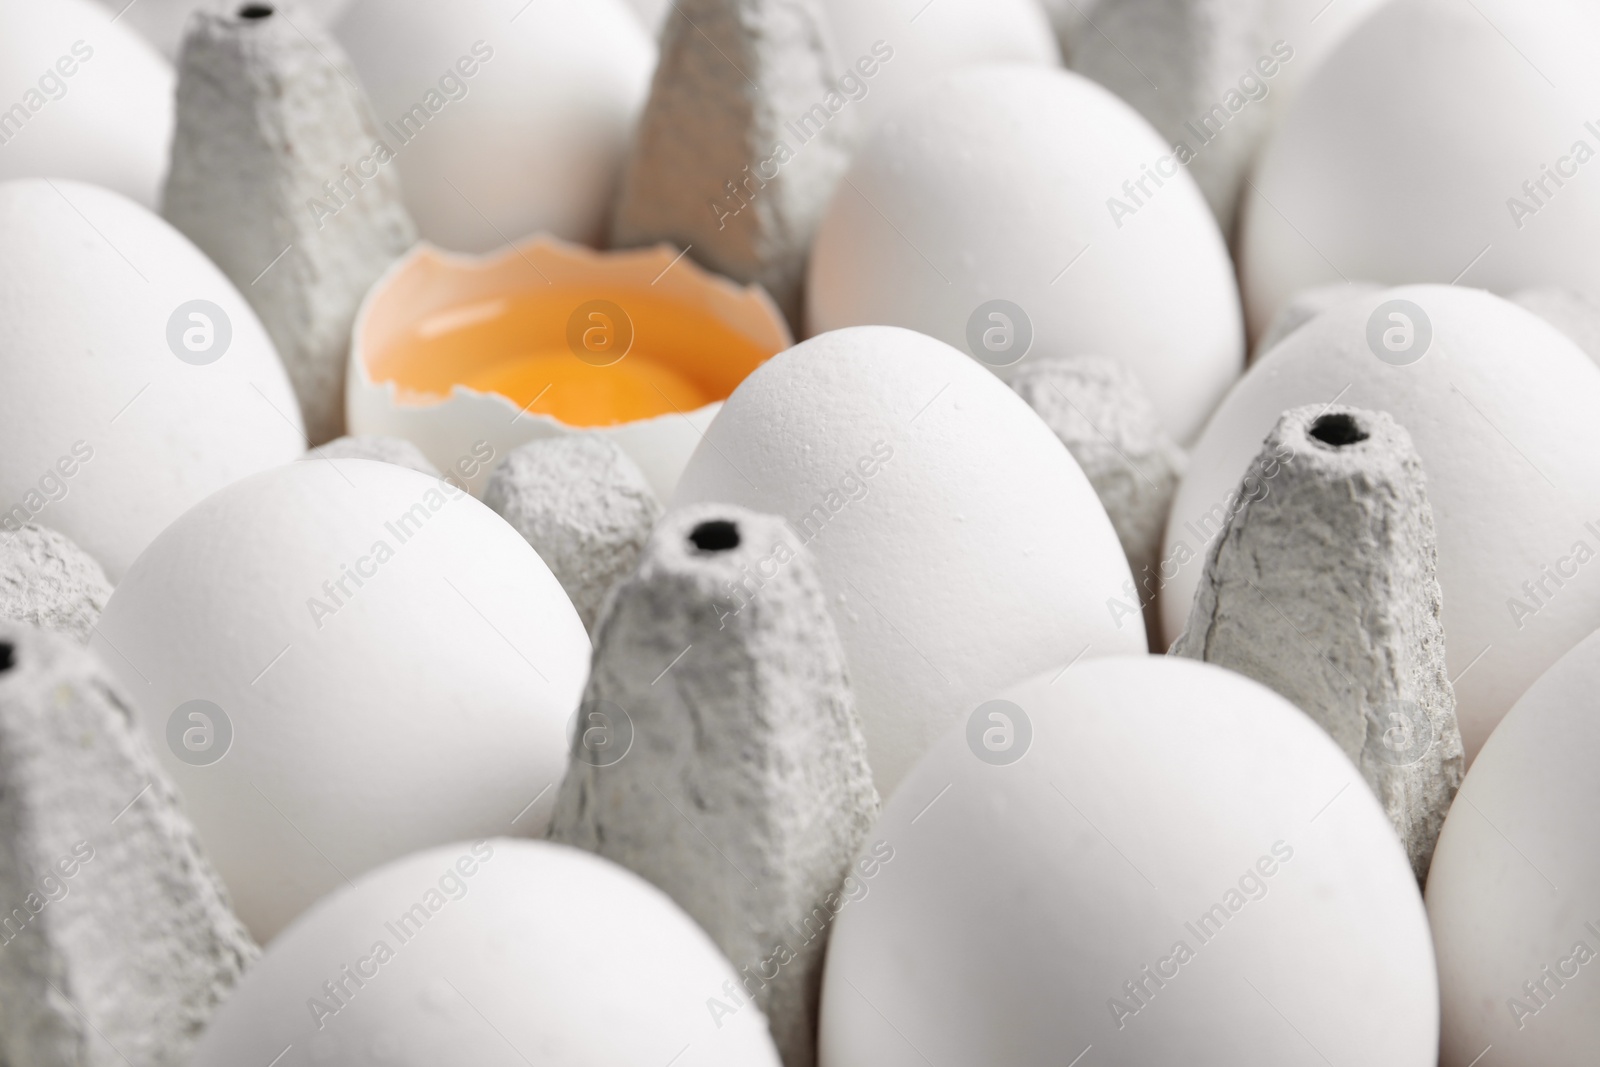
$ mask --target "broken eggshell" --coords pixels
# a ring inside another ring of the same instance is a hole
[[[530,440],[588,430],[608,436],[628,453],[661,499],[667,499],[721,401],[763,360],[789,347],[793,340],[780,312],[760,287],[743,287],[702,269],[667,246],[624,252],[599,252],[540,235],[508,250],[481,258],[453,254],[420,244],[375,285],[357,316],[347,386],[347,415],[352,434],[403,437],[415,443],[440,470],[462,477],[471,491],[480,492],[489,477],[487,464],[468,472],[459,466],[477,442],[487,441],[501,457]],[[633,374],[636,367],[667,371],[669,378],[644,377],[628,383],[665,413],[579,427],[547,413],[553,405],[580,403],[594,415],[581,390],[611,388],[609,375]],[[482,382],[529,354],[550,360],[555,374],[584,370],[576,383],[542,392],[543,378],[522,376],[519,399],[464,383],[470,377]],[[660,391],[675,384],[688,389],[676,400]]]
[[[110,597],[91,647],[123,682],[148,739],[183,794],[190,814],[245,923],[262,942],[344,880],[412,851],[474,834],[541,834],[567,763],[567,726],[587,679],[590,645],[576,611],[535,550],[488,508],[447,482],[385,462],[321,457],[275,467],[214,494],[171,525],[141,557]]]
[[[173,126],[175,76],[171,65],[137,34],[91,0],[0,0],[0,180],[28,177],[71,178],[115,190],[152,209],[157,202]]]

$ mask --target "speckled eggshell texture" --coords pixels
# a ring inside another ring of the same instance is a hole
[[[822,1003],[820,1067],[925,1067],[927,1055],[944,1064],[1147,1066],[1152,1064],[1433,1067],[1438,1040],[1438,992],[1426,915],[1405,855],[1359,772],[1312,720],[1262,686],[1219,668],[1162,657],[1113,657],[1047,673],[1007,692],[942,738],[888,803],[858,861],[867,893],[842,908],[830,944]]]
[[[371,97],[382,143],[392,152],[408,207],[423,237],[453,251],[487,251],[539,231],[592,245],[601,239],[637,113],[644,104],[656,58],[656,45],[636,14],[621,0],[450,0],[356,0],[333,27]]]
[[[324,900],[277,941],[215,1018],[189,1063],[191,1067],[228,1067],[277,1060],[275,1067],[378,1063],[400,1067],[627,1064],[685,1067],[779,1067],[764,1018],[753,1005],[718,1017],[705,1006],[738,987],[734,970],[703,931],[664,894],[620,866],[568,847],[501,838],[438,847],[394,862]]]
[[[590,645],[575,610],[542,560],[513,529],[468,494],[434,478],[384,462],[323,459],[292,463],[233,485],[203,502],[171,526],[131,569],[108,603],[92,646],[125,684],[153,749],[162,757],[244,921],[263,943],[317,899],[361,873],[408,852],[476,833],[538,835],[548,820],[567,756],[566,730],[587,676]]]
[[[1128,566],[1113,528],[1085,475],[1046,425],[1010,389],[968,357],[929,337],[893,327],[862,327],[822,335],[775,357],[744,381],[713,422],[679,485],[673,505],[721,501],[780,516],[811,551],[843,643],[877,785],[887,797],[927,746],[995,689],[1072,658],[1145,651],[1144,627],[1136,612],[1119,620],[1107,606],[1129,580]],[[746,588],[759,590],[758,574]]]
[[[1241,270],[1252,336],[1260,336],[1284,302],[1301,289],[1344,279],[1367,279],[1387,283],[1458,282],[1507,295],[1539,285],[1562,285],[1600,296],[1600,188],[1589,167],[1600,148],[1600,75],[1593,58],[1600,45],[1600,8],[1587,0],[1393,0],[1358,25],[1312,75],[1262,154],[1252,190],[1245,193],[1239,243]]]
[[[173,129],[175,76],[171,65],[147,42],[100,4],[87,0],[0,0],[0,181],[29,177],[66,178],[93,183],[120,192],[148,208],[156,207]]]
[[[213,491],[257,471],[293,460],[305,447],[300,412],[283,367],[260,321],[230,281],[190,242],[160,218],[117,193],[67,180],[22,180],[0,184],[0,417],[0,526],[9,531],[31,521],[59,531],[99,561],[114,583],[163,528]]]
[[[1575,344],[1541,319],[1489,293],[1458,287],[1413,285],[1358,297],[1322,313],[1259,360],[1220,408],[1194,449],[1169,519],[1159,583],[1164,636],[1169,643],[1182,633],[1204,565],[1206,547],[1240,498],[1241,481],[1281,414],[1292,407],[1332,404],[1387,411],[1409,433],[1421,458],[1435,521],[1446,647],[1466,756],[1470,762],[1500,718],[1543,671],[1600,623],[1600,499],[1600,370]],[[1272,492],[1269,477],[1244,486],[1248,495]],[[1409,347],[1391,352],[1384,339]]]
[[[1173,439],[1190,441],[1244,366],[1244,338],[1238,294],[1226,247],[1204,198],[1145,119],[1106,90],[1075,73],[1032,67],[994,66],[948,75],[881,126],[860,152],[831,206],[814,247],[809,276],[808,327],[814,332],[868,324],[899,325],[930,334],[988,363],[999,374],[1027,358],[1095,354],[1120,358],[1136,372]],[[972,338],[995,328],[991,301],[1009,302],[1012,335],[994,343],[1012,346],[999,353],[974,351]],[[1147,176],[1163,157],[1170,163],[1160,185]],[[1148,198],[1122,186],[1143,179]]]
[[[1593,770],[1600,757],[1600,721],[1594,714],[1594,694],[1600,690],[1600,637],[1597,633],[1575,647],[1533,685],[1494,731],[1465,781],[1438,842],[1426,897],[1439,959],[1443,1016],[1442,1067],[1466,1067],[1492,1043],[1495,1057],[1522,1067],[1561,1067],[1586,1061],[1600,1042],[1600,908],[1600,856],[1588,844],[1600,837],[1600,779]]]

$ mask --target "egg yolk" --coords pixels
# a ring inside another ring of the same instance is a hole
[[[611,366],[593,366],[574,357],[569,351],[531,353],[498,362],[462,375],[462,384],[478,390],[503,395],[522,408],[548,414],[571,426],[594,427],[649,418],[676,411],[686,413],[710,403],[714,398],[693,381],[669,367],[633,354]]]
[[[605,306],[619,313],[596,318],[588,311],[597,296],[591,289],[536,290],[452,308],[427,315],[397,336],[370,363],[375,379],[392,381],[409,394],[447,395],[456,385],[503,396],[525,412],[550,416],[573,427],[599,427],[694,410],[724,398],[772,352],[715,318],[702,304],[680,303],[654,291],[615,292]],[[602,350],[578,353],[589,337],[597,337]],[[605,344],[624,352],[612,361]]]

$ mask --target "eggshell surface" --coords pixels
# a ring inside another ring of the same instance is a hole
[[[1131,578],[1116,535],[1085,476],[1052,433],[1012,391],[968,357],[931,338],[896,327],[861,327],[819,336],[773,358],[743,382],[714,420],[679,483],[674,503],[724,502],[783,517],[814,558],[842,639],[878,790],[887,797],[925,749],[994,689],[1074,657],[1145,651],[1144,629],[1136,613],[1118,620],[1107,607]],[[754,574],[744,593],[730,589],[727,611],[760,586]]]
[[[498,839],[440,847],[396,861],[321,902],[274,945],[214,1018],[190,1062],[193,1067],[229,1067],[279,1058],[278,1067],[331,1063],[380,1063],[403,1067],[471,1064],[486,1067],[672,1063],[677,1067],[777,1067],[779,1061],[761,1014],[753,1005],[718,1019],[704,1005],[736,982],[736,974],[704,932],[664,894],[621,867],[580,851],[546,843]]]
[[[1466,754],[1471,760],[1501,717],[1540,673],[1600,624],[1600,568],[1585,564],[1600,550],[1600,430],[1591,414],[1600,403],[1600,371],[1571,341],[1533,314],[1483,291],[1445,286],[1410,286],[1361,296],[1323,313],[1264,355],[1223,403],[1194,449],[1170,515],[1159,578],[1164,637],[1175,641],[1186,624],[1208,545],[1236,506],[1241,480],[1281,412],[1296,406],[1333,403],[1386,411],[1410,433],[1423,463],[1438,541],[1438,570],[1448,662]],[[1381,338],[1405,325],[1390,317],[1399,309],[1410,321],[1411,350],[1389,353]],[[1249,491],[1271,492],[1270,481]]]
[[[1047,673],[1001,695],[1012,748],[1004,760],[978,736],[1000,720],[952,730],[917,766],[867,837],[893,848],[864,897],[841,910],[830,943],[821,1012],[821,1066],[959,1063],[1143,1065],[1177,1063],[1226,1067],[1249,1062],[1304,1067],[1341,1063],[1433,1067],[1438,1037],[1438,994],[1426,915],[1399,841],[1353,765],[1309,718],[1264,687],[1220,668],[1162,657],[1113,657]]]
[[[1600,10],[1582,0],[1474,0],[1395,0],[1358,25],[1311,78],[1263,154],[1255,179],[1256,193],[1246,192],[1240,242],[1242,273],[1252,335],[1260,335],[1285,301],[1300,289],[1349,278],[1391,283],[1458,282],[1508,295],[1530,286],[1561,285],[1600,295],[1600,265],[1591,253],[1600,237],[1600,186],[1586,175],[1600,146],[1600,75],[1592,60],[1600,44]]]
[[[1062,71],[1022,67],[985,67],[948,76],[883,125],[857,156],[821,227],[809,269],[808,326],[815,332],[868,324],[898,325],[925,332],[981,359],[1003,377],[1023,359],[1089,354],[1119,357],[1137,373],[1171,436],[1192,439],[1245,363],[1240,303],[1227,250],[1204,198],[1188,174],[1177,170],[1136,207],[1112,209],[1109,198],[1126,198],[1122,183],[1138,179],[1171,150],[1133,109],[1084,77]],[[1006,301],[1013,334],[996,340],[1002,351],[987,352],[995,301]]]
[[[1600,952],[1600,856],[1584,844],[1600,837],[1600,781],[1592,771],[1600,755],[1600,721],[1594,714],[1594,695],[1600,687],[1600,636],[1591,635],[1565,655],[1526,692],[1493,733],[1464,782],[1442,832],[1429,877],[1427,902],[1439,959],[1443,1026],[1441,1067],[1465,1067],[1491,1043],[1502,1061],[1526,1067],[1551,1067],[1586,1062],[1600,1039],[1600,982],[1595,981]]]
[[[291,460],[305,448],[299,409],[282,365],[258,318],[228,279],[190,242],[160,218],[114,192],[65,180],[21,180],[0,184],[0,456],[0,525],[9,531],[31,521],[53,528],[83,547],[115,581],[165,526],[213,491],[249,474]],[[187,316],[205,301],[204,326]],[[190,352],[185,335],[205,350]]]
[[[455,251],[485,251],[541,230],[592,245],[601,238],[637,114],[646,99],[657,53],[650,34],[622,0],[461,0],[356,0],[333,27],[372,99],[382,141],[399,169],[406,203],[425,238]]]
[[[476,833],[541,834],[566,763],[566,728],[586,679],[590,646],[575,610],[544,563],[515,531],[465,492],[424,474],[377,461],[320,459],[288,464],[232,485],[183,515],[141,556],[108,602],[93,646],[124,682],[151,744],[174,779],[241,918],[262,941],[345,880],[411,851]]]
[[[924,0],[824,0],[840,72],[858,74],[864,89],[845,87],[848,106],[860,112],[863,134],[947,74],[971,66],[995,63],[1015,63],[1057,68],[1062,60],[1047,14],[1032,0],[957,0],[931,5]]]
[[[28,177],[66,178],[93,183],[117,191],[151,209],[157,205],[173,128],[175,76],[170,64],[136,33],[93,0],[0,0],[0,181]]]

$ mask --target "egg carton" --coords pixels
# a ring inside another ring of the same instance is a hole
[[[1,310],[25,369],[7,381],[1,585],[0,763],[0,1062],[13,1066],[351,1062],[927,1063],[1374,1062],[1401,1064],[1580,1063],[1594,1043],[1592,864],[1570,844],[1593,832],[1594,559],[1600,552],[1592,191],[1597,16],[1577,2],[1117,0],[1047,7],[1030,0],[686,0],[682,5],[419,0],[205,5],[153,0],[103,13],[88,0],[0,10],[0,66],[27,74],[0,108],[0,178]],[[580,427],[486,376],[500,328],[551,327],[516,343],[661,394],[660,415]],[[467,355],[432,378],[397,369],[395,338],[440,332]],[[655,371],[717,370],[716,388],[633,376],[659,349],[683,349]],[[568,294],[595,288],[606,306],[563,322]],[[176,78],[131,25],[179,59]]]

